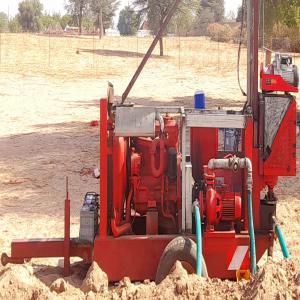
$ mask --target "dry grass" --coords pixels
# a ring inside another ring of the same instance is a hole
[[[121,37],[106,37],[100,41],[97,37],[88,36],[80,37],[67,37],[24,34],[2,34],[1,43],[1,71],[21,74],[48,75],[63,78],[101,78],[105,76],[122,75],[134,71],[152,41],[152,38]],[[212,42],[204,38],[174,38],[165,38],[164,42],[166,57],[159,58],[157,48],[148,66],[154,70],[160,68],[163,60],[164,67],[172,66],[178,69],[191,69],[196,72],[207,72],[211,73],[218,72],[230,72],[236,68],[236,62],[237,46],[228,44]],[[242,66],[245,66],[245,50],[243,53]]]

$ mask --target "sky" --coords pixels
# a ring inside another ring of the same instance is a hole
[[[44,12],[45,11],[52,14],[54,12],[58,12],[62,14],[66,13],[65,12],[64,6],[66,1],[64,0],[40,0],[43,4],[44,8]],[[18,3],[22,1],[23,0],[0,0],[0,11],[2,11],[8,14],[9,14],[10,18],[14,16],[18,11]],[[228,12],[233,11],[236,13],[237,9],[241,4],[243,0],[225,0],[225,4],[226,14],[228,14]],[[121,10],[124,6],[133,1],[127,0],[120,0],[121,6],[120,4],[120,8]],[[117,17],[116,17],[115,21],[119,18]]]

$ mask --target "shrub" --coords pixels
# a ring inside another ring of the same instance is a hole
[[[9,26],[9,31],[12,33],[16,33],[21,32],[21,26],[19,22],[17,17],[13,18],[10,22],[9,20],[8,28]]]
[[[232,39],[233,32],[230,26],[226,24],[224,25],[217,23],[211,23],[213,24],[209,24],[208,29],[207,27],[209,38],[210,36],[211,40],[221,42],[230,42]]]

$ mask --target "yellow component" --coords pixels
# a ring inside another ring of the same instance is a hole
[[[251,277],[251,273],[250,270],[238,270],[237,269],[236,274],[237,281],[245,280],[249,281]]]

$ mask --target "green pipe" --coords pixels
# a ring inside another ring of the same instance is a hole
[[[196,243],[197,247],[196,266],[196,271],[197,275],[202,276],[202,234],[201,221],[200,210],[198,205],[195,205],[195,212],[196,230]]]
[[[247,202],[248,206],[248,229],[250,237],[250,251],[251,267],[251,271],[254,276],[256,273],[256,255],[255,236],[253,220],[252,198],[252,194],[251,191],[248,190],[247,194],[248,196]]]
[[[288,259],[289,257],[289,253],[284,237],[283,233],[281,229],[281,228],[277,222],[275,225],[275,231],[278,238],[279,242],[284,258]]]

